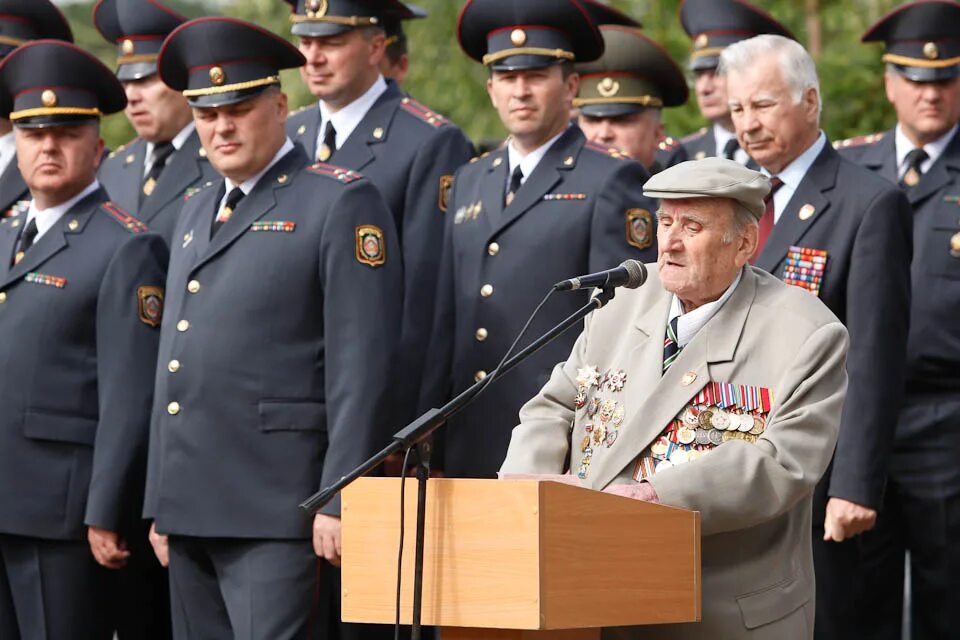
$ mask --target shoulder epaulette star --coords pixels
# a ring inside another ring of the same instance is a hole
[[[400,103],[401,108],[410,113],[419,119],[437,128],[438,128],[449,122],[445,117],[431,110],[427,107],[409,97],[404,97]]]
[[[839,149],[866,145],[882,140],[885,135],[885,132],[878,132],[870,134],[837,141],[834,144],[834,148]]]
[[[298,108],[292,111],[288,115],[288,117],[296,115],[305,111],[310,108],[316,104],[314,101],[313,103],[309,103]]]
[[[361,179],[363,176],[359,173],[348,169],[321,162],[319,162],[307,168],[307,171],[319,175],[325,176],[336,180],[344,184],[349,184]]]
[[[472,164],[478,162],[478,161],[483,159],[490,155],[491,151],[488,151],[481,154],[470,159],[469,163]]]
[[[599,145],[589,141],[583,146],[590,149],[617,159],[627,160],[631,157],[619,149],[615,147]]]
[[[682,143],[686,143],[690,142],[703,135],[707,133],[707,127],[703,127],[697,131],[681,138],[680,141]]]
[[[108,158],[112,159],[132,145],[138,141],[139,137],[132,138],[133,139],[113,150],[108,154]]]
[[[672,137],[668,136],[658,144],[659,150],[664,151],[672,151],[680,146],[680,142],[676,139]]]
[[[117,222],[132,233],[141,233],[149,230],[145,224],[128,213],[113,203],[108,201],[101,204],[101,210],[105,212],[109,217]]]

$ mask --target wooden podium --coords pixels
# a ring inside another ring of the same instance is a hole
[[[424,560],[422,624],[443,627],[443,640],[598,640],[601,627],[700,621],[700,530],[698,513],[624,498],[554,482],[506,480],[431,479],[428,484]],[[345,622],[395,623],[397,558],[399,540],[400,480],[395,478],[362,478],[345,489],[342,498],[342,617]],[[417,482],[408,478],[405,497],[405,528],[400,621],[411,623]]]

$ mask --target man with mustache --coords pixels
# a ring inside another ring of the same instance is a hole
[[[907,354],[905,395],[899,414],[886,491],[875,529],[863,535],[865,601],[872,605],[856,612],[860,638],[881,639],[900,638],[904,601],[904,554],[910,552],[911,619],[913,638],[945,639],[955,636],[960,624],[960,609],[956,606],[960,575],[953,569],[960,561],[954,541],[960,539],[960,466],[960,323],[960,207],[960,138],[957,125],[960,113],[960,3],[939,0],[909,3],[884,16],[863,35],[863,42],[885,42],[885,92],[898,120],[893,130],[839,143],[841,154],[901,186],[913,208],[914,254],[912,265],[913,290]]]
[[[779,35],[762,35],[730,45],[722,52],[719,72],[726,82],[729,105],[739,144],[772,180],[772,195],[759,225],[759,244],[753,263],[820,298],[845,324],[851,337],[848,362],[849,386],[834,460],[814,494],[813,547],[817,578],[817,638],[855,638],[852,612],[858,606],[874,606],[861,600],[859,588],[863,575],[858,540],[851,539],[873,526],[882,501],[885,477],[901,395],[910,302],[911,212],[905,197],[892,183],[838,156],[820,129],[821,98],[815,63],[799,43]]]
[[[116,75],[124,87],[128,101],[125,114],[137,133],[137,138],[112,152],[101,166],[99,177],[112,199],[170,241],[184,193],[212,179],[216,175],[201,148],[186,99],[163,84],[156,73],[156,59],[165,36],[187,19],[156,0],[99,0],[93,11],[94,24],[104,39],[116,45],[118,52]]]
[[[603,39],[578,0],[469,0],[461,11],[458,38],[466,54],[489,68],[488,95],[510,137],[503,147],[460,169],[454,181],[446,224],[433,338],[421,408],[436,407],[492,371],[522,328],[537,301],[560,279],[614,267],[627,258],[654,259],[654,203],[640,191],[649,174],[639,163],[622,157],[617,150],[591,144],[568,117],[580,82],[573,63],[594,61],[603,53]],[[501,464],[519,408],[545,382],[553,365],[568,352],[574,336],[567,334],[544,348],[447,423],[438,448],[448,475],[474,477],[493,476]],[[546,304],[529,328],[528,339],[543,333],[585,303],[582,294],[558,295]]]

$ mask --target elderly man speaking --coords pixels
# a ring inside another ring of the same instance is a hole
[[[701,513],[703,594],[702,623],[605,631],[604,638],[775,638],[779,640],[811,639],[814,619],[814,585],[811,546],[811,492],[829,463],[836,441],[846,386],[847,332],[834,315],[813,296],[747,264],[757,245],[757,226],[770,185],[766,178],[730,160],[712,158],[677,165],[653,177],[645,186],[646,195],[660,198],[657,271],[640,290],[620,292],[618,298],[589,318],[567,361],[556,367],[549,382],[521,411],[502,470],[506,473],[558,474],[568,470],[586,487],[697,511]],[[641,570],[670,571],[670,567],[637,567]]]

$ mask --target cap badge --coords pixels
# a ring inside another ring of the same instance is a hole
[[[939,51],[937,45],[933,42],[926,42],[923,46],[922,50],[925,57],[931,60],[936,60],[939,56]]]
[[[598,91],[601,96],[607,98],[614,96],[619,93],[620,87],[619,82],[610,77],[605,77],[598,83],[597,88]]]
[[[128,39],[124,39],[121,45],[122,54],[127,55],[132,55],[135,50],[135,46],[132,40]]]
[[[215,85],[223,85],[226,79],[224,71],[221,67],[215,66],[210,69],[209,73],[210,81]]]
[[[527,36],[526,32],[522,29],[514,29],[511,33],[510,37],[511,41],[514,46],[519,47],[523,46],[527,41]]]
[[[309,17],[322,17],[326,15],[328,8],[328,0],[307,0],[305,8]]]
[[[51,108],[57,106],[58,102],[58,97],[53,90],[47,89],[42,92],[41,97],[41,102],[44,107]]]
[[[703,33],[697,36],[694,42],[695,49],[701,49],[706,47],[709,43],[709,38],[707,34]]]

